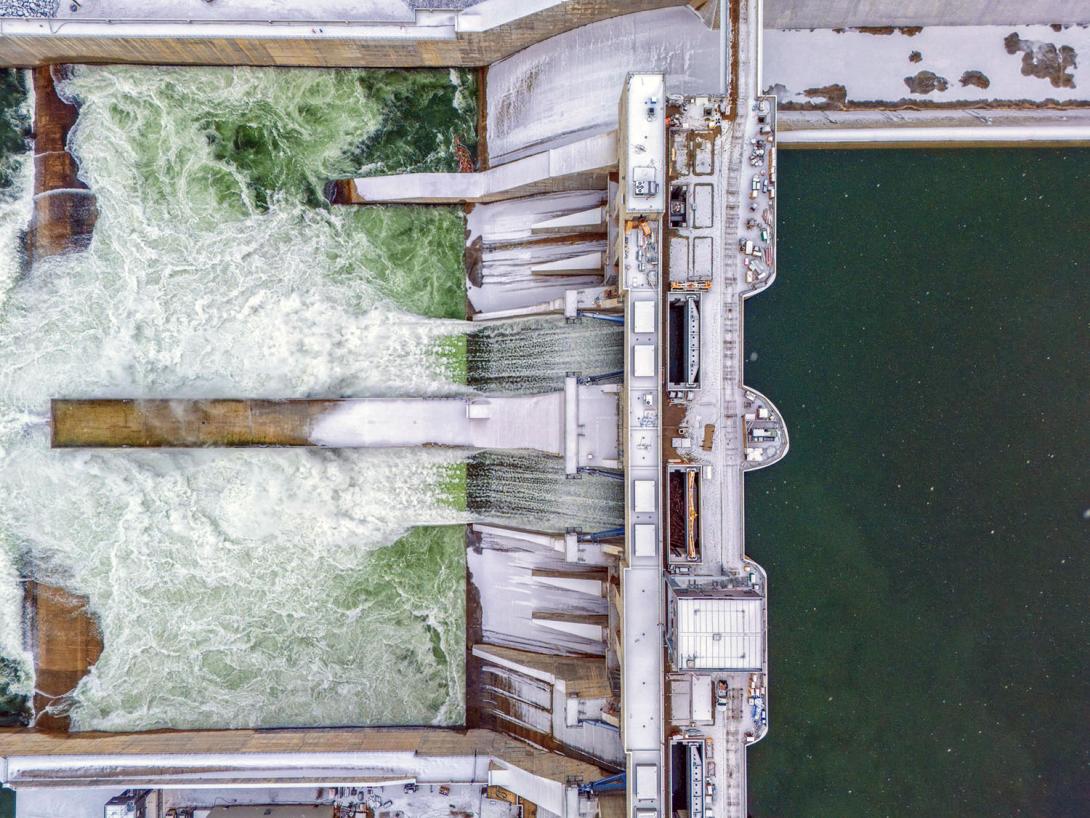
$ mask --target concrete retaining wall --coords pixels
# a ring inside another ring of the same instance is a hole
[[[955,25],[1072,24],[1090,22],[1090,4],[1060,0],[947,0],[765,0],[764,7],[765,28],[816,28]]]
[[[97,218],[96,202],[93,194],[78,177],[78,164],[67,148],[67,136],[79,116],[76,107],[60,99],[56,91],[54,75],[63,71],[64,66],[44,66],[33,70],[33,83],[35,98],[34,127],[34,158],[35,166],[33,215],[25,239],[28,262],[74,250],[84,250],[90,243]]]
[[[686,4],[684,0],[568,0],[490,30],[462,32],[445,39],[436,37],[434,29],[423,28],[417,38],[411,28],[392,27],[379,36],[351,37],[344,30],[328,28],[313,36],[287,37],[275,26],[267,26],[268,36],[201,36],[201,24],[189,25],[185,36],[157,34],[155,20],[138,26],[130,22],[111,24],[107,33],[81,36],[79,23],[42,20],[38,32],[30,33],[15,23],[0,21],[0,65],[31,66],[52,63],[114,63],[204,65],[409,67],[448,66],[484,66],[557,34],[620,14]]]
[[[33,648],[35,666],[34,723],[37,730],[64,732],[69,727],[68,716],[62,712],[50,712],[46,708],[62,703],[64,697],[71,693],[100,656],[103,648],[102,638],[96,621],[88,609],[86,599],[72,594],[61,588],[30,580],[25,587],[25,614]]]

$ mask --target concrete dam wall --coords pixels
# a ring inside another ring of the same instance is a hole
[[[53,63],[119,63],[160,65],[230,65],[340,67],[484,67],[542,40],[585,25],[622,14],[685,4],[687,0],[563,0],[526,12],[513,0],[514,15],[499,7],[483,20],[475,19],[471,8],[467,22],[457,24],[425,18],[414,24],[374,24],[363,21],[296,21],[294,28],[282,20],[168,21],[150,15],[139,19],[0,20],[0,66],[32,66]]]
[[[845,28],[856,27],[1045,24],[1073,24],[1090,22],[1090,5],[1062,0],[967,0],[960,2],[945,0],[764,0],[764,28]]]

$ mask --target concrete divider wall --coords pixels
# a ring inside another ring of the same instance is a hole
[[[484,31],[464,31],[444,37],[425,25],[417,34],[412,26],[392,26],[368,35],[350,35],[347,28],[326,28],[310,36],[284,36],[281,28],[274,25],[250,25],[248,33],[225,37],[219,24],[216,32],[203,36],[200,22],[168,32],[157,21],[117,21],[83,30],[78,22],[56,20],[27,22],[0,19],[0,66],[33,66],[54,63],[127,63],[131,64],[384,67],[487,66],[549,37],[615,16],[674,6],[709,7],[705,0],[569,0]],[[955,3],[948,0],[765,0],[764,23],[765,28],[811,28],[964,25],[1063,24],[1090,23],[1090,4],[1057,0],[967,0]]]
[[[764,0],[764,28],[814,28],[959,25],[1057,24],[1090,23],[1090,4],[1068,0],[920,0]]]
[[[227,36],[219,33],[224,26],[216,25],[217,34],[201,35],[202,23],[166,27],[159,21],[118,21],[105,26],[86,26],[70,21],[35,21],[32,26],[22,21],[0,20],[0,66],[31,66],[52,63],[109,63],[207,65],[404,67],[485,66],[540,41],[572,29],[618,15],[685,4],[687,0],[567,0],[487,30],[444,34],[431,26],[364,27],[373,31],[352,36],[348,27],[325,27],[299,37],[283,36],[283,26],[250,24],[246,34]]]
[[[90,243],[97,218],[97,209],[94,195],[80,179],[78,163],[68,150],[67,137],[78,116],[77,108],[58,97],[54,79],[64,71],[64,66],[43,66],[33,70],[33,85],[35,101],[34,120],[34,202],[32,218],[25,239],[28,263],[70,251],[85,249]]]

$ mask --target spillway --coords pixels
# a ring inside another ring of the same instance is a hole
[[[620,371],[623,364],[622,331],[617,326],[588,319],[579,319],[573,323],[552,317],[499,322],[475,330],[467,340],[467,369],[470,382],[486,391],[509,392],[533,392],[559,388],[567,372],[576,371],[585,374],[600,374]]]
[[[59,88],[81,111],[68,143],[99,206],[93,241],[85,251],[43,258],[20,274],[16,231],[30,213],[27,187],[0,216],[5,240],[0,321],[0,644],[4,691],[27,694],[33,686],[32,660],[19,624],[24,578],[47,582],[84,598],[101,631],[105,650],[70,700],[56,703],[74,729],[359,724],[459,724],[464,714],[464,550],[460,528],[418,529],[511,513],[488,477],[467,508],[466,474],[501,474],[510,461],[465,465],[466,452],[422,449],[394,454],[385,451],[101,452],[50,449],[47,415],[50,398],[292,399],[415,396],[465,398],[463,216],[454,208],[328,209],[320,203],[324,180],[367,170],[438,167],[451,132],[472,132],[475,114],[465,74],[197,69],[81,68]],[[539,465],[553,491],[537,501],[536,518],[557,528],[572,493],[588,495],[587,522],[616,515],[617,503],[593,481],[565,481],[561,461]],[[388,127],[414,99],[448,114],[409,135]],[[495,363],[482,381],[503,379],[503,363]]]
[[[502,453],[484,452],[475,456],[468,465],[467,498],[468,510],[478,518],[502,521],[510,525],[536,530],[555,531],[571,526],[596,531],[620,525],[624,516],[624,482],[599,475],[587,475],[578,480],[571,480],[566,476],[562,462],[534,453]]]

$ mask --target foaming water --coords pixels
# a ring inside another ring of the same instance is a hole
[[[436,345],[462,324],[420,318],[393,304],[398,292],[410,293],[422,314],[446,313],[446,292],[422,303],[415,282],[439,278],[460,282],[459,269],[436,246],[459,243],[462,217],[454,210],[413,211],[419,218],[413,242],[386,222],[405,218],[404,211],[313,208],[304,200],[317,179],[344,172],[334,159],[350,150],[379,121],[372,108],[351,96],[337,104],[320,96],[345,90],[341,72],[292,72],[155,69],[81,69],[64,89],[83,106],[71,140],[84,177],[96,194],[100,214],[90,251],[45,259],[12,292],[0,326],[0,395],[7,404],[39,409],[50,396],[282,396],[445,393],[454,388]],[[267,139],[266,152],[292,169],[276,177],[224,158],[212,134],[218,129],[239,130],[247,117],[259,118],[249,129]],[[340,113],[320,118],[310,134],[298,120],[317,102]],[[274,194],[257,194],[274,182],[286,186]]]
[[[352,258],[350,247],[338,246],[338,228],[328,215],[290,206],[211,231],[184,236],[167,233],[141,236],[99,221],[91,251],[41,261],[12,296],[0,328],[0,394],[6,404],[32,410],[43,408],[50,397],[225,397],[288,397],[450,393],[454,388],[437,345],[460,325],[411,315],[386,304],[362,270],[341,276],[322,264],[322,257]]]
[[[441,491],[450,469],[447,458],[425,450],[406,452],[267,450],[160,452],[54,451],[39,439],[8,451],[0,465],[0,491],[5,497],[2,522],[11,537],[33,544],[31,569],[36,578],[88,597],[104,634],[104,652],[69,705],[74,729],[340,724],[460,723],[462,717],[464,598],[461,593],[462,540],[419,543],[417,533],[397,545],[399,560],[383,552],[412,526],[463,522]]]
[[[623,330],[613,324],[587,319],[568,322],[562,318],[537,319],[495,323],[474,330],[468,338],[467,364],[469,384],[486,391],[523,392],[539,392],[562,388],[565,375],[573,371],[583,375],[597,375],[620,370],[623,365]]]
[[[361,145],[380,149],[392,119],[413,113],[386,109],[392,99],[412,98],[413,79],[361,72],[198,69],[78,68],[62,90],[82,106],[70,143],[100,210],[92,243],[87,251],[46,259],[8,282],[0,320],[0,602],[17,611],[22,574],[84,596],[103,633],[104,653],[70,699],[55,703],[78,730],[358,724],[458,724],[464,717],[464,549],[459,529],[420,529],[467,522],[466,495],[477,514],[528,527],[611,526],[620,518],[619,487],[594,479],[566,481],[558,460],[510,454],[482,455],[467,482],[461,453],[292,450],[146,451],[50,450],[45,419],[50,398],[112,397],[169,398],[460,395],[458,338],[463,332],[462,215],[453,208],[332,208],[316,201],[324,180],[354,173]],[[530,391],[558,387],[567,369],[595,372],[621,366],[616,331],[609,326],[543,321],[529,327],[483,330],[475,342],[484,387]],[[3,634],[5,656],[21,656],[21,632]],[[428,112],[445,98],[429,74]],[[396,77],[398,93],[383,95],[381,77]],[[18,684],[26,691],[32,672],[24,662]],[[420,161],[435,162],[436,134]],[[439,117],[435,132],[453,127]]]
[[[10,173],[10,185],[0,192],[0,308],[2,308],[8,293],[22,270],[25,255],[22,245],[23,235],[30,218],[33,205],[33,161],[31,153],[27,152],[7,158],[6,163]]]
[[[33,658],[24,648],[22,617],[23,587],[18,563],[20,555],[15,544],[6,533],[0,535],[0,722],[6,713],[20,713],[24,707],[23,699],[33,693]]]
[[[0,79],[0,142],[4,146],[0,158],[0,310],[4,306],[8,293],[22,270],[24,256],[22,238],[32,211],[33,177],[32,153],[17,133],[32,118],[32,100],[24,90],[25,84],[14,71],[5,71]],[[23,699],[33,693],[33,657],[26,650],[22,622],[23,592],[20,549],[16,540],[0,527],[0,720],[8,712],[20,712],[23,707]],[[8,417],[0,415],[0,441],[6,438],[9,429],[19,429],[37,420],[23,413]]]
[[[550,531],[561,531],[569,527],[579,527],[591,531],[614,527],[622,523],[624,514],[623,482],[602,476],[587,474],[573,480],[566,476],[562,459],[539,454],[522,452],[481,452],[473,457],[468,467],[468,509],[476,516],[521,527]]]
[[[82,105],[70,142],[100,211],[89,250],[43,260],[21,275],[14,261],[0,308],[0,594],[4,656],[22,661],[19,577],[24,574],[84,596],[103,633],[105,652],[69,702],[57,702],[77,729],[355,724],[456,724],[464,717],[464,607],[461,536],[412,528],[466,521],[446,487],[457,484],[461,466],[433,452],[225,451],[89,452],[50,450],[43,418],[53,397],[284,397],[448,394],[465,390],[452,380],[444,343],[464,322],[436,318],[461,309],[462,216],[454,209],[331,209],[314,205],[322,181],[354,171],[347,157],[385,121],[381,95],[364,93],[359,72],[186,69],[79,68],[62,91]],[[32,671],[23,661],[11,690],[27,693]]]

